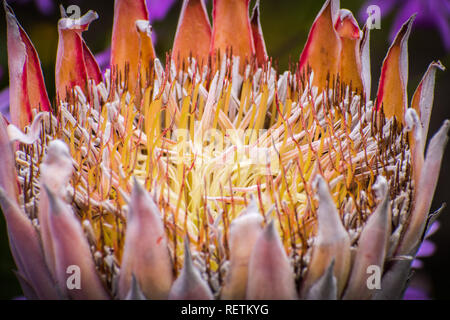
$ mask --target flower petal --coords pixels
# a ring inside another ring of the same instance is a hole
[[[68,184],[72,176],[73,169],[72,160],[67,145],[63,142],[59,140],[53,140],[49,145],[43,162],[40,166],[40,189],[44,191],[44,185],[60,198],[65,198]],[[53,275],[56,277],[56,272],[54,251],[53,242],[54,242],[50,228],[49,215],[49,200],[46,192],[40,192],[39,203],[38,218],[40,226],[40,232],[47,264]]]
[[[88,79],[92,79],[97,84],[101,83],[103,80],[102,74],[100,68],[100,67],[91,51],[86,44],[84,40],[82,40],[83,48],[83,53]]]
[[[91,78],[97,81],[101,80],[101,75],[97,64],[91,53],[82,39],[81,33],[86,30],[91,22],[98,18],[97,12],[90,11],[82,17],[78,19],[66,18],[62,18],[58,23],[59,40],[55,73],[56,89],[57,94],[60,100],[67,100],[69,91],[76,86],[78,86],[86,93],[87,80]]]
[[[260,21],[260,1],[258,0],[257,1],[253,9],[253,13],[251,19],[251,25],[253,38],[255,49],[256,57],[257,61],[260,66],[264,65],[268,58],[265,42]]]
[[[439,60],[438,62],[432,62],[429,67],[416,90],[412,99],[411,108],[414,108],[419,116],[420,116],[420,120],[422,129],[422,137],[425,143],[427,138],[429,123],[433,104],[434,96],[435,81],[436,71],[439,69],[443,71],[446,69]],[[424,143],[423,147],[426,145]]]
[[[13,151],[12,145],[9,138],[8,134],[7,125],[3,116],[0,116],[0,152],[2,163],[0,166],[0,187],[3,188],[9,198],[17,202],[19,193],[18,187],[17,174],[15,164],[15,157]]]
[[[161,217],[161,213],[151,197],[147,193],[139,183],[135,181],[131,197],[131,200],[127,222],[126,236],[119,280],[118,294],[120,299],[126,297],[131,285],[131,275],[134,274],[146,297],[153,300],[167,298],[173,281],[172,266],[169,254],[165,232]]]
[[[130,290],[125,300],[146,300],[146,298],[141,289],[134,275],[132,275],[132,281]]]
[[[378,266],[382,271],[384,264],[389,239],[391,224],[391,213],[388,184],[384,177],[379,176],[376,183],[373,187],[379,193],[382,200],[373,214],[369,218],[359,238],[357,250],[349,280],[343,299],[369,299],[373,292],[367,287],[366,283],[368,275],[367,272],[369,266],[373,265]]]
[[[172,60],[177,64],[182,62],[192,55],[192,57],[196,59],[199,64],[204,64],[208,63],[208,59],[211,43],[211,27],[205,5],[203,0],[184,0],[182,9],[173,46],[172,56]]]
[[[117,67],[119,72],[122,74],[122,79],[124,79],[126,65],[129,65],[128,82],[130,90],[132,93],[137,84],[139,68],[139,35],[136,29],[136,20],[148,20],[148,13],[145,0],[116,0],[114,10],[114,20],[111,51],[111,67]]]
[[[376,102],[376,110],[380,110],[382,106],[386,118],[389,119],[395,116],[399,121],[403,121],[403,116],[408,106],[407,90],[408,70],[408,39],[415,16],[412,16],[403,26],[397,35],[384,60],[380,78]]]
[[[417,186],[419,182],[424,162],[424,153],[423,151],[425,142],[423,139],[422,128],[419,117],[417,113],[414,109],[410,108],[405,112],[405,116],[404,118],[406,125],[405,129],[408,131],[411,131],[409,136],[411,144],[410,148],[411,148],[412,175],[413,177],[414,185]],[[416,194],[417,190],[413,193]]]
[[[306,298],[308,300],[337,300],[337,282],[333,272],[334,266],[334,258],[326,270],[324,275],[315,283],[307,293]]]
[[[55,286],[55,282],[52,277],[46,264],[40,241],[39,236],[31,221],[19,207],[17,203],[8,196],[4,189],[0,187],[0,203],[7,225],[9,240],[13,256],[19,269],[19,273],[25,278],[27,282],[32,288],[39,299],[60,299],[61,295]]]
[[[341,82],[347,86],[351,85],[352,91],[356,91],[360,94],[364,93],[364,89],[362,77],[362,65],[360,48],[361,36],[361,32],[357,22],[350,11],[345,9],[341,9],[335,27],[340,37],[341,43],[342,44],[340,57],[339,72]]]
[[[230,259],[230,267],[221,295],[221,299],[228,300],[240,300],[245,299],[248,277],[248,266],[251,254],[255,244],[262,230],[262,225],[263,219],[256,206],[253,199],[250,205],[243,214],[242,214],[231,222],[229,233]]]
[[[284,248],[277,232],[273,220],[266,227],[257,240],[251,254],[248,268],[248,278],[246,299],[253,300],[275,300],[273,299],[286,300],[297,299],[297,295],[294,278],[294,274]]]
[[[373,297],[374,300],[398,300],[402,298],[406,288],[407,288],[407,281],[411,274],[411,270],[412,258],[407,258],[399,260],[395,260],[385,273],[382,278],[381,285],[381,290],[376,290]]]
[[[103,81],[102,76],[99,64],[97,63],[96,59],[90,50],[87,46],[84,40],[82,40],[83,48],[83,55],[85,63],[87,75],[88,75],[88,79],[93,79],[97,84]],[[64,8],[61,4],[60,6],[61,16],[64,18],[68,18],[68,17]]]
[[[52,237],[55,260],[55,268],[58,284],[61,290],[67,294],[70,298],[75,299],[101,300],[110,299],[98,275],[90,249],[86,238],[84,235],[80,222],[75,216],[70,207],[58,197],[44,184],[45,192],[49,200],[49,224]],[[80,273],[80,288],[69,289],[68,283],[70,275],[70,271],[69,267],[77,267]]]
[[[247,60],[249,62],[255,53],[255,49],[253,39],[251,26],[249,16],[248,16],[250,0],[214,0],[213,9],[213,34],[211,46],[211,53],[216,54],[219,49],[222,56],[228,49],[232,49],[233,55],[241,57],[241,61]],[[246,65],[242,62],[242,66]]]
[[[300,57],[299,65],[300,71],[306,73],[307,67],[310,67],[314,73],[314,78],[313,85],[318,87],[320,91],[326,87],[328,75],[332,80],[333,75],[337,75],[339,64],[341,48],[341,43],[340,38],[335,29],[334,26],[339,14],[339,0],[327,0],[315,20],[308,36],[307,42]]]
[[[331,196],[326,181],[320,176],[316,177],[317,192],[319,197],[319,205],[317,213],[318,223],[317,235],[314,241],[311,259],[301,290],[301,296],[305,296],[308,291],[316,281],[321,278],[333,259],[335,259],[334,274],[336,278],[338,286],[338,298],[340,297],[347,282],[350,266],[350,241],[349,236],[342,223],[338,212]]]
[[[51,108],[44,82],[39,58],[36,51],[29,38],[19,24],[11,8],[7,4],[4,0],[4,6],[7,23],[8,64],[9,68],[10,84],[10,110],[12,122],[21,129],[28,125],[32,119],[32,110],[36,109],[39,111],[50,111]]]
[[[168,297],[169,300],[213,300],[213,295],[208,285],[202,277],[196,267],[194,266],[189,246],[189,240],[186,236],[185,245],[185,254],[184,265],[179,276],[173,284]]]
[[[367,104],[371,99],[371,71],[370,48],[370,32],[371,28],[366,24],[363,29],[361,41],[360,46],[361,64],[361,68],[362,80],[364,88],[364,93],[366,98],[365,101]]]
[[[433,197],[434,192],[437,185],[443,155],[448,139],[447,135],[450,127],[450,121],[446,120],[438,132],[432,138],[427,149],[426,157],[421,171],[420,178],[416,186],[415,195],[411,213],[408,224],[396,254],[404,255],[415,254],[418,248],[419,243],[422,238]]]

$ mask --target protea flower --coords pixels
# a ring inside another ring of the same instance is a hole
[[[408,67],[407,43],[414,16],[402,26],[384,61],[377,96],[372,99],[369,50],[369,28],[360,29],[350,11],[340,8],[337,0],[327,0],[314,22],[297,67],[279,74],[268,57],[259,20],[259,3],[249,18],[249,0],[214,0],[212,29],[202,0],[184,0],[172,52],[167,55],[165,67],[155,56],[145,0],[116,0],[111,55],[112,70],[102,74],[81,35],[98,15],[91,11],[76,21],[65,16],[58,22],[59,42],[56,65],[56,104],[49,103],[36,51],[5,2],[8,33],[11,125],[0,119],[0,202],[7,222],[11,249],[18,268],[17,275],[27,298],[117,299],[345,299],[400,298],[406,288],[411,265],[428,227],[436,216],[429,212],[450,124],[447,120],[431,140],[425,157],[424,150],[432,104],[436,69],[444,69],[440,62],[432,62],[410,103],[406,91]],[[70,284],[78,268],[80,280]]]

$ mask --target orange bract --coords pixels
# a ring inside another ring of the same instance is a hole
[[[201,64],[206,64],[208,60],[211,43],[211,27],[204,3],[202,0],[184,0],[182,9],[173,46],[172,58],[178,65],[178,62],[186,61],[191,56],[197,60]]]

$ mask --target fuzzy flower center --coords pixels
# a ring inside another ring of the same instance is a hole
[[[228,234],[231,222],[250,206],[257,209],[266,222],[274,220],[282,241],[298,276],[302,273],[307,262],[311,240],[317,229],[315,193],[311,182],[316,174],[320,174],[328,181],[333,199],[354,245],[363,226],[376,204],[372,187],[378,174],[384,175],[390,183],[394,225],[409,211],[411,182],[408,140],[401,124],[394,119],[385,122],[369,102],[336,79],[329,80],[328,89],[321,93],[311,85],[314,75],[289,72],[279,75],[269,64],[263,69],[248,65],[244,74],[239,74],[239,58],[224,58],[217,73],[202,72],[193,60],[189,67],[177,72],[167,66],[164,70],[158,59],[142,79],[138,91],[130,92],[119,77],[107,72],[105,82],[98,85],[90,83],[87,97],[77,86],[59,108],[60,112],[46,119],[38,142],[29,146],[21,145],[17,157],[25,207],[31,218],[36,218],[35,199],[39,199],[39,167],[49,141],[60,138],[69,146],[75,168],[66,199],[72,205],[82,221],[99,268],[107,279],[111,279],[121,259],[131,189],[134,177],[151,193],[162,214],[175,271],[179,271],[183,264],[182,238],[188,234],[197,250],[192,256],[209,279],[214,278],[220,286],[222,269],[229,257]],[[110,259],[99,259],[107,255]]]

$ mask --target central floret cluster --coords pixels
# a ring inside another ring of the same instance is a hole
[[[111,69],[102,75],[81,34],[98,15],[91,11],[79,19],[64,17],[60,20],[56,81],[58,105],[51,111],[35,51],[7,4],[9,54],[19,52],[23,65],[10,61],[10,73],[15,74],[11,88],[17,95],[11,102],[12,125],[0,120],[0,147],[8,161],[0,172],[0,201],[11,229],[27,230],[27,240],[11,231],[12,249],[19,267],[19,276],[30,297],[188,299],[292,299],[299,298],[319,299],[389,297],[401,296],[418,245],[429,222],[430,189],[435,187],[449,123],[445,124],[430,144],[431,150],[424,159],[423,149],[428,127],[435,71],[443,65],[433,62],[415,94],[411,109],[407,108],[406,86],[407,60],[406,43],[413,19],[406,21],[386,57],[375,102],[370,99],[369,28],[361,31],[349,10],[339,10],[338,1],[327,1],[316,19],[297,67],[280,75],[268,59],[259,22],[259,3],[249,19],[248,12],[249,0],[214,0],[214,26],[211,30],[203,0],[185,0],[172,53],[164,66],[155,55],[144,1],[117,0],[115,6]],[[71,291],[64,287],[68,265],[81,267],[83,290]],[[366,286],[367,270],[375,265],[386,280],[384,290],[373,292]],[[38,248],[30,255],[21,256],[26,241]],[[38,276],[30,267],[32,261],[43,268]],[[16,177],[21,190],[10,187]],[[13,156],[10,141],[17,141]]]

